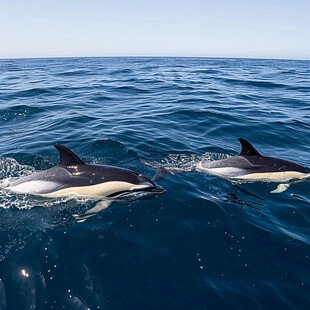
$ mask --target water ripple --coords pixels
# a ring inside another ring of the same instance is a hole
[[[239,153],[240,147],[237,138],[243,137],[251,141],[263,155],[281,157],[309,166],[310,107],[309,94],[309,61],[199,58],[73,58],[0,60],[0,156],[0,172],[2,184],[0,197],[0,309],[47,308],[81,308],[140,309],[149,308],[180,309],[228,308],[249,309],[306,309],[309,302],[310,277],[307,272],[310,258],[309,226],[310,216],[309,182],[292,184],[288,190],[278,195],[269,193],[277,186],[272,183],[234,183],[200,172],[196,168],[199,162],[221,159]],[[73,214],[83,214],[96,205],[97,201],[74,198],[49,200],[28,195],[15,195],[5,190],[5,181],[53,166],[59,161],[57,151],[51,146],[55,143],[62,143],[71,148],[88,163],[114,165],[134,170],[152,178],[158,167],[166,167],[174,172],[157,182],[166,190],[165,195],[151,199],[131,199],[113,202],[111,206],[82,223],[74,225]]]

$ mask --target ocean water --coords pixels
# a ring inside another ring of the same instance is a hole
[[[194,309],[310,309],[310,203],[309,182],[294,183],[284,193],[270,193],[278,184],[257,182],[237,184],[194,170],[198,163],[237,154],[241,149],[237,137],[247,138],[262,154],[292,160],[310,167],[310,61],[194,58],[60,58],[56,59],[34,59],[0,60],[0,201],[0,309]],[[97,201],[75,197],[51,199],[11,193],[5,189],[5,182],[57,164],[58,156],[53,143],[61,143],[72,149],[88,163],[106,164],[133,169],[151,178],[159,167],[173,168],[177,172],[156,182],[167,192],[160,196],[135,196],[115,201],[106,209],[79,223],[75,223],[73,214],[82,214],[96,205]]]

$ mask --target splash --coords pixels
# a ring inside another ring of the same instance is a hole
[[[9,186],[11,180],[17,178],[29,175],[35,172],[35,170],[33,167],[26,165],[22,165],[18,163],[15,159],[11,158],[0,158],[0,207],[3,208],[15,207],[19,209],[26,209],[30,207],[29,202],[28,195],[17,196],[10,192],[6,190],[6,187]]]
[[[28,175],[35,172],[35,170],[33,167],[26,165],[22,165],[18,163],[15,159],[11,158],[0,158],[0,179],[11,178],[20,177]]]
[[[145,164],[154,168],[164,167],[166,169],[175,172],[186,172],[197,171],[197,168],[203,164],[218,160],[224,159],[230,157],[230,155],[222,153],[215,153],[207,152],[202,155],[192,154],[169,154],[168,156],[153,160],[149,160],[144,158],[140,160]]]
[[[53,199],[36,196],[28,194],[17,194],[12,192],[7,189],[11,181],[17,178],[32,174],[36,171],[33,167],[26,165],[22,165],[12,158],[0,158],[1,175],[0,188],[0,211],[2,216],[0,216],[0,231],[11,230],[22,230],[29,229],[34,230],[50,228],[57,226],[65,226],[75,220],[73,214],[82,214],[94,207],[98,200],[90,199],[74,195],[70,195]]]

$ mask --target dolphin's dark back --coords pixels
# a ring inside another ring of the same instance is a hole
[[[155,186],[153,182],[144,176],[137,173],[133,171],[127,169],[110,166],[100,166],[96,165],[82,164],[84,165],[64,166],[59,166],[68,171],[72,176],[70,180],[72,186],[83,186],[94,185],[106,182],[116,181],[120,181],[127,182],[133,184],[140,184],[146,182],[153,184]]]
[[[238,156],[245,158],[252,166],[260,172],[268,172],[272,171],[281,172],[290,171],[294,171],[302,173],[310,173],[310,169],[309,168],[294,162],[282,159],[271,157],[264,156],[259,153],[250,142],[242,138],[238,139],[241,144],[242,149]]]
[[[282,159],[271,157],[267,157],[260,155],[252,156],[248,156],[246,155],[241,157],[245,158],[253,167],[258,172],[271,172],[275,171],[277,172],[294,171],[307,174],[310,173],[310,168],[307,167],[294,162]]]
[[[60,155],[60,159],[59,166],[64,169],[68,171],[71,176],[68,180],[70,186],[83,186],[94,185],[106,182],[116,181],[120,181],[127,182],[133,184],[140,184],[144,182],[148,182],[155,186],[153,182],[147,178],[133,171],[126,169],[117,167],[109,166],[102,166],[86,164],[72,151],[66,147],[59,144],[55,144],[54,147],[58,150]]]

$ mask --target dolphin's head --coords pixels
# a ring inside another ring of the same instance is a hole
[[[146,185],[147,187],[140,189],[140,191],[142,190],[143,191],[155,194],[162,194],[165,192],[162,188],[158,187],[157,186],[153,181],[141,174],[138,174],[137,176],[138,184],[142,185]]]

